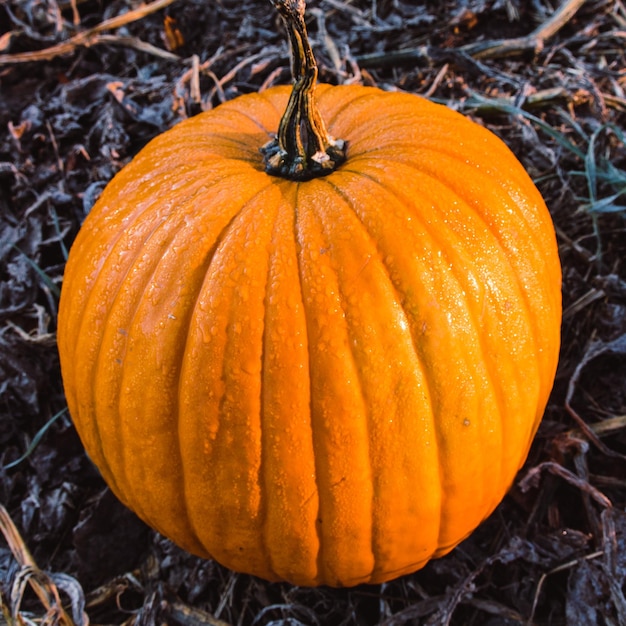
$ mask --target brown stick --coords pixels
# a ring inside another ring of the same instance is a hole
[[[126,37],[119,37],[99,34],[104,31],[118,28],[138,20],[171,4],[177,0],[157,0],[150,4],[145,4],[124,14],[108,19],[93,27],[79,33],[68,40],[47,48],[38,51],[0,55],[0,66],[14,64],[50,60],[56,57],[72,53],[79,47],[88,47],[102,43],[124,45],[135,48],[162,58],[173,60],[180,60],[179,56],[153,46],[136,38]]]
[[[528,35],[520,38],[489,40],[447,50],[425,46],[419,48],[364,55],[356,58],[361,67],[372,67],[410,61],[415,62],[429,62],[433,57],[437,58],[450,53],[459,52],[477,59],[492,59],[519,55],[529,51],[538,51],[542,49],[546,40],[554,36],[573,16],[586,0],[564,0],[563,4],[556,10],[552,16]]]
[[[28,571],[34,575],[27,577],[31,587],[47,611],[56,615],[56,623],[60,626],[73,626],[74,623],[58,601],[53,605],[44,584],[37,575],[41,572],[13,522],[7,510],[0,504],[0,531],[3,535],[14,557],[22,571]],[[13,609],[15,613],[15,607]]]

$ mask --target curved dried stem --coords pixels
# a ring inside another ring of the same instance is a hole
[[[292,92],[279,126],[277,137],[262,148],[268,173],[293,180],[306,180],[331,173],[345,160],[345,142],[335,139],[329,135],[314,99],[314,94],[318,71],[317,65],[309,42],[304,18],[305,0],[271,0],[284,21],[290,42],[292,75],[294,82]]]

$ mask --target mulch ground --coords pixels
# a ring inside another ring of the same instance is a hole
[[[9,513],[0,517],[6,540],[0,542],[0,591],[5,621],[17,624],[91,624],[374,625],[626,624],[626,221],[626,53],[626,10],[621,0],[564,1],[568,12],[559,14],[557,0],[450,0],[417,3],[400,0],[311,0],[308,23],[323,82],[354,82],[422,94],[459,110],[498,133],[520,158],[544,195],[555,222],[563,268],[563,347],[554,390],[527,462],[506,499],[483,525],[454,551],[416,573],[383,585],[343,590],[297,588],[287,584],[271,584],[189,556],[147,528],[116,501],[86,457],[66,411],[55,344],[57,306],[66,254],[85,216],[107,182],[148,140],[182,119],[242,94],[289,81],[288,49],[268,0],[161,0],[144,6],[133,0],[4,0],[0,5],[0,501]],[[65,607],[65,615],[56,610],[55,592]]]

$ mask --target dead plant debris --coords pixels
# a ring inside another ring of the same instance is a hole
[[[526,465],[508,497],[490,518],[456,550],[413,575],[382,585],[343,590],[309,589],[262,582],[190,556],[148,529],[115,500],[85,456],[66,411],[54,341],[58,301],[65,258],[77,230],[107,181],[151,138],[185,118],[242,94],[289,81],[287,48],[266,0],[158,0],[142,3],[138,0],[4,0],[0,5],[0,503],[0,522],[6,539],[0,543],[0,597],[4,619],[8,624],[260,625],[555,625],[626,624],[626,204],[626,10],[623,0],[450,0],[418,3],[407,0],[309,0],[309,25],[324,82],[356,82],[426,95],[474,117],[500,135],[520,157],[542,191],[556,223],[563,266],[564,325],[561,361],[550,404]]]

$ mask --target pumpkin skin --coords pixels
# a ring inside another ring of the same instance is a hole
[[[181,123],[152,141],[111,181],[88,216],[72,248],[66,270],[59,311],[58,342],[68,406],[86,450],[115,494],[147,523],[193,554],[214,559],[234,570],[301,585],[345,586],[381,582],[415,570],[454,547],[497,507],[523,463],[548,400],[558,359],[561,315],[560,268],[553,226],[544,202],[520,163],[496,136],[457,113],[416,96],[363,87],[317,85],[317,101],[330,133],[348,141],[347,161],[331,175],[300,183],[265,174],[259,149],[277,129],[290,89],[282,86],[242,97]]]

